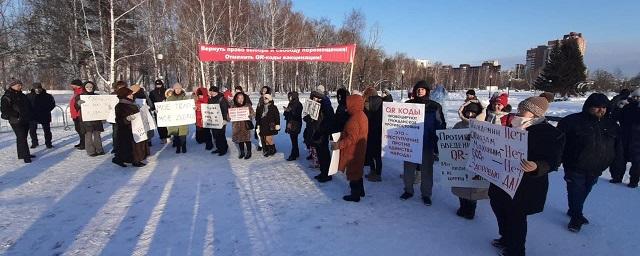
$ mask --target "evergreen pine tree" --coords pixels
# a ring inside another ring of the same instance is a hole
[[[550,51],[549,55],[542,72],[534,82],[534,87],[539,90],[547,92],[555,93],[559,92],[558,86],[554,86],[554,82],[557,82],[559,77],[558,74],[561,62],[562,62],[561,57],[562,57],[559,46],[554,46]]]
[[[543,71],[534,83],[536,89],[554,93],[559,93],[563,96],[570,95],[575,95],[582,92],[588,88],[579,88],[580,84],[586,80],[586,67],[583,60],[583,57],[580,51],[576,40],[568,39],[562,42],[561,46],[552,48],[548,59]]]

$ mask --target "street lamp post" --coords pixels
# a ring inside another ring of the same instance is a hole
[[[457,81],[458,80],[454,79],[454,84],[453,86],[454,88],[453,87],[454,91],[457,91]]]
[[[158,79],[163,80],[163,76],[162,75],[163,71],[162,66],[163,54],[157,54],[156,58],[157,58],[160,65],[159,66],[158,71],[157,69],[158,74],[157,75]]]
[[[510,95],[510,90],[512,78],[510,76],[509,81],[507,89],[507,93],[509,97]]]
[[[492,90],[492,75],[490,75],[489,78],[490,82],[489,89],[489,98],[491,98],[492,94],[491,96]]]
[[[400,85],[401,89],[401,100],[403,100],[404,88],[405,90],[404,83],[404,78],[405,70],[401,70],[401,87]]]

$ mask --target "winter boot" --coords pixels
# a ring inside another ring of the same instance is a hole
[[[252,155],[252,146],[250,142],[246,142],[245,145],[246,150],[246,154],[244,158],[245,159],[250,159]]]
[[[577,233],[580,231],[583,224],[582,220],[581,220],[578,218],[572,217],[568,225],[568,230],[572,232]]]
[[[404,192],[400,197],[401,200],[406,200],[414,196],[413,195],[413,194],[406,192]]]
[[[360,190],[360,186],[359,181],[350,181],[349,183],[351,191],[351,194],[343,197],[343,200],[353,202],[359,202],[362,193]]]
[[[239,151],[240,153],[238,158],[241,159],[245,157],[245,146],[244,148],[245,143],[240,143],[238,144],[239,148]]]

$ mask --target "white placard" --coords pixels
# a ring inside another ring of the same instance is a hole
[[[478,174],[466,170],[467,162],[470,157],[470,129],[450,129],[448,130],[437,130],[439,154],[440,171],[438,172],[441,176],[441,181],[445,184],[452,187],[489,188],[490,183]]]
[[[332,155],[328,174],[330,176],[335,174],[338,172],[340,157],[340,150],[338,149],[332,151]],[[340,138],[341,133],[332,133],[332,138],[334,142],[338,142]]]
[[[222,114],[219,104],[201,104],[201,111],[203,127],[204,128],[222,129],[225,123]]]
[[[480,175],[488,181],[504,190],[513,198],[521,181],[523,175],[523,171],[521,167],[521,160],[527,159],[528,149],[528,132],[524,130],[505,127],[471,119],[470,122],[471,142],[470,146],[471,150],[471,157],[468,162],[467,169]]]
[[[153,117],[151,114],[150,109],[148,105],[142,105],[144,106],[140,107],[140,112],[142,116],[143,121],[144,121],[145,128],[148,132],[149,131],[157,129],[157,126]]]
[[[195,109],[195,104],[194,100],[181,100],[177,101],[159,102],[155,104],[157,115],[157,127],[166,127],[186,125],[193,124],[196,122]]]
[[[144,116],[140,113],[137,113],[130,116],[134,118],[131,120],[131,124],[134,141],[137,143],[139,143],[148,139],[147,132],[148,131],[145,127],[145,123],[142,116]]]
[[[424,126],[425,108],[424,104],[383,102],[382,137],[382,155],[387,158],[411,162],[421,164],[422,160]]]
[[[306,99],[304,106],[303,104],[303,109],[304,115],[308,114],[313,120],[318,120],[321,107],[320,103],[310,99]]]
[[[116,95],[80,95],[80,100],[85,101],[81,105],[81,109],[82,117],[83,121],[88,121],[109,120],[109,116],[113,116],[113,122],[115,122],[115,106],[119,101]]]
[[[239,107],[235,108],[230,108],[229,111],[230,122],[246,121],[250,120],[250,111],[248,107]]]

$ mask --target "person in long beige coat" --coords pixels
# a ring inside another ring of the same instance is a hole
[[[232,141],[238,144],[240,153],[239,158],[249,159],[252,155],[251,138],[254,126],[251,120],[255,115],[253,108],[249,105],[248,100],[248,96],[242,92],[239,92],[234,95],[232,107],[233,108],[249,107],[249,120],[245,121],[240,121],[232,122]]]

